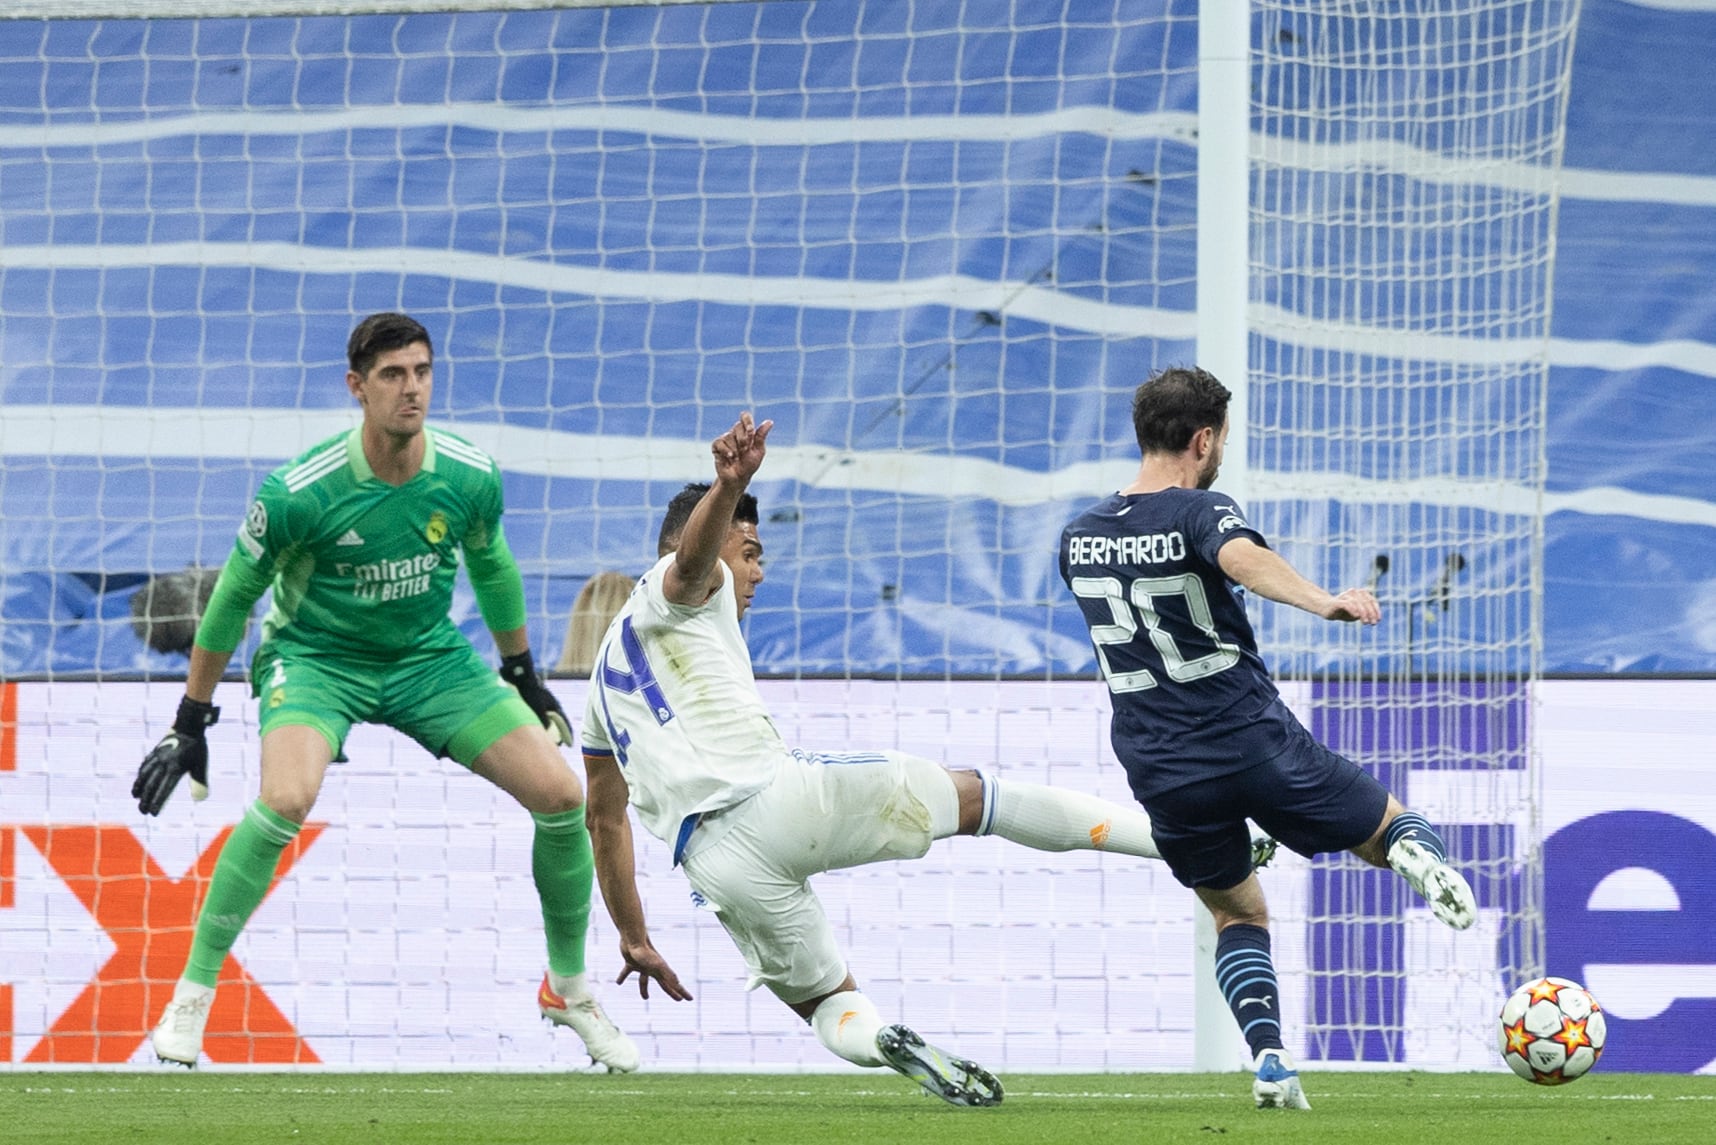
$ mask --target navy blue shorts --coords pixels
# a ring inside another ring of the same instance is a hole
[[[1304,856],[1352,849],[1368,840],[1381,823],[1390,794],[1376,779],[1349,760],[1318,743],[1308,732],[1296,725],[1288,749],[1274,758],[1245,770],[1182,786],[1154,796],[1143,803],[1151,818],[1154,839],[1176,879],[1186,886],[1228,889],[1244,881],[1251,869],[1249,831],[1244,821],[1248,817],[1285,846]]]

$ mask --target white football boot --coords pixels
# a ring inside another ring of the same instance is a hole
[[[591,1058],[612,1072],[626,1073],[635,1071],[641,1062],[636,1044],[609,1018],[592,994],[572,1001],[555,992],[545,974],[538,995],[538,1006],[543,1017],[552,1023],[572,1028],[582,1039]]]
[[[212,988],[181,979],[176,986],[174,996],[150,1034],[152,1048],[161,1061],[195,1068],[201,1052],[203,1036],[215,992]]]
[[[1465,878],[1453,867],[1438,859],[1415,840],[1409,837],[1400,839],[1389,849],[1387,857],[1391,867],[1404,878],[1426,902],[1438,920],[1456,930],[1465,930],[1473,925],[1477,917],[1477,908],[1474,895]]]
[[[1252,1089],[1254,1099],[1257,1107],[1307,1110],[1311,1107],[1303,1091],[1297,1070],[1291,1057],[1284,1049],[1266,1048],[1258,1053],[1254,1063],[1255,1076]]]
[[[888,1065],[905,1076],[919,1083],[925,1091],[955,1106],[994,1106],[1002,1102],[1002,1088],[995,1076],[969,1060],[954,1057],[927,1043],[915,1032],[903,1025],[884,1026],[876,1035],[877,1049]]]

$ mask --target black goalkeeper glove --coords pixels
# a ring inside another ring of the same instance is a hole
[[[527,650],[516,655],[503,657],[499,671],[502,678],[513,685],[558,745],[572,745],[571,727],[562,707],[556,698],[544,685],[537,673],[531,653]]]
[[[206,728],[218,722],[220,709],[214,705],[193,700],[187,696],[181,699],[172,731],[163,737],[142,762],[131,790],[141,813],[152,816],[158,815],[184,774],[190,774],[193,800],[200,801],[208,797],[207,777],[208,751],[204,736]]]

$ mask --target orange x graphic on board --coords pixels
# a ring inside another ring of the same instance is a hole
[[[19,828],[99,923],[118,949],[24,1060],[31,1062],[127,1062],[168,1003],[189,955],[197,913],[219,854],[232,828],[222,831],[182,879],[168,878],[128,828],[117,826],[24,826]],[[223,965],[203,1047],[209,1058],[216,1062],[313,1063],[319,1060],[283,1013],[231,955]],[[307,823],[282,855],[269,888],[270,892],[321,832],[323,825]]]

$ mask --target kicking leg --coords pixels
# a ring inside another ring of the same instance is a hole
[[[1473,925],[1477,916],[1475,897],[1465,878],[1447,861],[1445,843],[1421,813],[1406,810],[1391,794],[1381,823],[1372,837],[1352,852],[1373,865],[1392,868],[1401,875],[1426,902],[1438,920],[1456,930],[1465,930]]]

